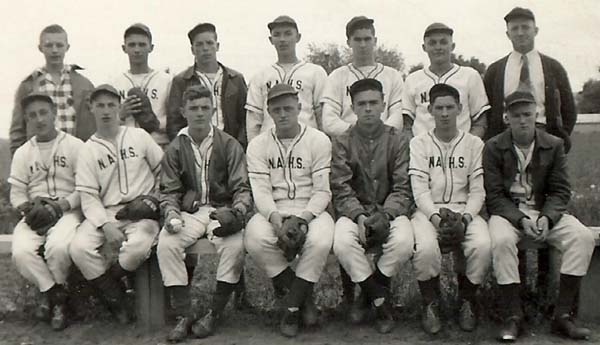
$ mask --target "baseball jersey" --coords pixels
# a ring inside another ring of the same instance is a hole
[[[447,206],[457,212],[469,213],[473,216],[477,215],[483,205],[485,194],[483,184],[483,170],[482,163],[483,141],[478,137],[467,132],[459,131],[456,137],[447,143],[440,140],[435,136],[434,131],[430,130],[411,139],[410,144],[410,153],[409,174],[415,200],[418,208],[430,218],[442,206]]]
[[[165,145],[170,143],[166,133],[166,127],[167,101],[171,85],[172,77],[165,71],[160,71],[154,70],[150,72],[142,74],[131,74],[130,71],[122,73],[113,80],[111,84],[118,90],[122,102],[127,96],[127,92],[134,87],[139,87],[145,92],[149,99],[153,110],[160,123],[159,129],[151,134],[158,144]],[[139,127],[136,122],[133,116],[128,116],[125,120],[123,124],[132,127]]]
[[[430,89],[436,84],[447,84],[452,86],[458,90],[462,106],[462,110],[457,119],[457,125],[459,129],[466,132],[470,131],[472,122],[479,118],[481,114],[490,108],[487,96],[482,79],[478,72],[474,69],[470,67],[461,66],[454,64],[452,68],[442,76],[437,76],[427,68],[416,71],[410,74],[405,81],[402,97],[402,112],[413,120],[412,132],[414,137],[427,132],[435,127],[434,119],[427,109],[430,103],[429,96]]]
[[[332,136],[336,136],[342,133],[355,123],[358,118],[351,108],[350,87],[353,83],[361,79],[372,78],[377,80],[382,83],[384,96],[384,100],[386,107],[382,113],[381,118],[385,124],[401,129],[402,127],[402,100],[403,78],[399,71],[383,65],[380,62],[373,66],[356,67],[352,63],[335,69],[328,77],[321,101],[323,104],[323,130],[328,134]]]
[[[86,199],[82,196],[82,209],[86,218],[96,226],[101,226],[108,220],[104,208],[129,202],[138,196],[148,194],[154,190],[160,169],[160,163],[164,152],[147,132],[139,128],[121,126],[115,143],[102,138],[95,134],[81,147],[76,177],[76,190],[93,196],[101,202],[101,207],[90,207],[84,203]]]
[[[251,140],[259,134],[264,132],[273,127],[274,123],[267,110],[267,95],[270,88],[279,83],[286,83],[294,87],[298,92],[299,101],[301,105],[301,111],[299,115],[299,121],[308,126],[316,128],[318,127],[317,119],[315,115],[315,111],[320,105],[320,100],[327,76],[326,71],[320,66],[304,61],[299,61],[286,71],[284,67],[277,63],[273,64],[259,72],[249,83],[246,106],[247,113],[247,117],[246,121],[248,140]]]
[[[212,90],[212,98],[213,104],[215,108],[215,113],[211,119],[211,123],[220,130],[224,130],[224,122],[222,109],[221,102],[222,86],[223,76],[223,69],[220,65],[216,73],[206,73],[196,70],[194,72],[200,83],[202,85],[209,90]]]
[[[84,143],[79,139],[62,131],[58,131],[58,135],[53,141],[46,143],[38,143],[35,136],[29,140],[16,151],[11,164],[11,169],[8,181],[13,187],[24,191],[16,199],[11,201],[15,207],[26,201],[31,200],[36,197],[66,198],[72,208],[78,207],[80,203],[79,195],[75,191],[75,177],[78,155],[78,151]],[[40,149],[40,145],[47,145],[48,149]]]
[[[292,205],[291,208],[301,207],[317,216],[324,211],[331,199],[331,192],[329,186],[329,178],[331,159],[331,143],[328,137],[322,132],[314,128],[301,124],[299,133],[295,138],[283,141],[277,138],[275,128],[261,134],[249,143],[247,154],[248,173],[256,206],[261,214],[268,220],[271,214],[278,210],[278,205]]]

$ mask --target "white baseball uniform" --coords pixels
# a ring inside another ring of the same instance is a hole
[[[167,102],[170,90],[172,80],[172,76],[168,72],[161,70],[153,70],[148,73],[138,74],[133,74],[129,71],[122,73],[113,79],[110,84],[118,90],[122,102],[127,96],[127,92],[134,87],[138,87],[142,89],[149,98],[152,108],[160,123],[160,128],[151,135],[159,145],[164,146],[168,144],[169,140],[166,133],[167,107]],[[139,127],[136,122],[133,116],[128,116],[125,120],[123,124],[132,127]]]
[[[424,281],[439,276],[441,269],[441,253],[437,239],[437,230],[430,221],[431,216],[439,211],[442,206],[462,214],[467,213],[473,217],[466,230],[462,248],[466,261],[466,276],[474,284],[481,284],[491,263],[491,243],[486,222],[478,215],[484,202],[485,192],[483,185],[483,172],[482,163],[483,143],[481,139],[469,133],[459,130],[457,136],[447,143],[440,140],[434,135],[434,129],[413,138],[410,143],[410,162],[409,173],[417,209],[412,218],[416,247],[413,263],[418,281]]]
[[[99,228],[107,222],[115,222],[115,214],[127,203],[141,195],[151,194],[157,185],[163,151],[148,133],[139,128],[121,126],[115,142],[104,139],[94,134],[80,150],[76,179],[76,189],[81,193],[81,205],[85,220],[80,226],[70,246],[71,257],[86,279],[91,280],[102,275],[111,263],[98,251],[105,241],[104,233]],[[159,230],[158,221],[144,219],[139,221],[118,221],[117,226],[124,232],[126,239],[119,250],[118,261],[122,268],[132,272],[149,256],[151,247],[154,243]]]
[[[458,90],[462,106],[462,110],[457,119],[457,127],[464,132],[470,132],[472,122],[476,120],[486,111],[490,108],[487,96],[482,79],[478,72],[474,69],[470,67],[461,66],[454,64],[452,68],[442,76],[438,76],[426,68],[413,72],[406,78],[402,95],[402,112],[413,120],[412,131],[415,137],[434,128],[435,124],[433,116],[429,112],[427,108],[430,102],[429,97],[429,90],[436,84],[447,84],[452,86]]]
[[[380,117],[387,125],[401,129],[402,127],[402,99],[403,79],[400,72],[390,67],[385,66],[378,62],[373,66],[356,67],[351,63],[334,70],[328,77],[321,101],[323,104],[323,130],[331,136],[336,136],[341,134],[357,121],[357,117],[351,108],[350,87],[353,83],[361,79],[372,78],[381,82],[383,86],[384,99],[386,106]]]
[[[16,207],[37,197],[65,198],[71,206],[71,210],[64,214],[45,236],[41,236],[31,229],[23,219],[16,225],[13,235],[12,250],[13,259],[19,272],[28,280],[35,284],[43,292],[48,290],[55,284],[65,284],[71,264],[68,247],[82,218],[80,210],[80,200],[79,193],[75,189],[75,173],[79,148],[84,144],[81,140],[64,132],[59,131],[57,137],[49,142],[37,142],[36,137],[32,138],[16,151],[12,161],[10,174],[8,181],[11,185],[10,199],[12,205]],[[42,244],[45,249],[43,254],[45,261],[37,252]]]
[[[281,140],[277,138],[275,128],[261,134],[249,143],[247,151],[248,173],[255,203],[258,211],[247,224],[244,241],[247,251],[271,279],[287,268],[288,264],[281,249],[276,244],[278,239],[269,220],[272,213],[277,212],[283,215],[299,215],[304,211],[310,211],[315,217],[310,223],[304,246],[300,253],[296,270],[296,276],[310,282],[317,282],[324,268],[333,243],[334,223],[332,217],[325,211],[331,199],[329,180],[331,157],[331,142],[325,134],[314,128],[301,124],[299,134],[293,139]]]
[[[271,65],[264,69],[254,76],[249,85],[246,105],[247,115],[246,124],[248,141],[271,128],[274,127],[274,123],[267,110],[267,94],[271,87],[279,83],[286,83],[294,88],[298,93],[299,101],[301,105],[301,111],[299,115],[299,121],[310,127],[318,128],[318,121],[316,113],[320,108],[320,100],[327,76],[326,72],[321,66],[311,63],[303,61],[299,61],[291,67],[287,68],[277,63]]]

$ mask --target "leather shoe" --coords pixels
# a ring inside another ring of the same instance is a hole
[[[471,332],[476,328],[477,324],[477,317],[473,309],[473,305],[470,301],[465,299],[462,302],[459,312],[459,317],[458,321],[460,328],[464,331]]]
[[[439,315],[439,306],[437,300],[427,305],[423,308],[422,321],[422,326],[426,333],[433,335],[437,334],[441,329],[441,323]]]
[[[215,330],[216,322],[216,317],[211,309],[207,314],[195,322],[192,327],[192,332],[196,338],[204,338],[209,336],[213,334]]]
[[[66,318],[65,309],[65,305],[61,304],[62,305],[55,305],[52,311],[52,317],[50,322],[53,330],[58,331],[65,329],[67,325]]]
[[[568,337],[568,338],[576,340],[581,340],[588,339],[591,334],[590,329],[583,327],[578,327],[574,322],[573,318],[568,314],[564,314],[554,318],[551,325],[551,331],[556,334]]]
[[[376,330],[380,333],[385,334],[391,332],[395,325],[395,323],[393,315],[393,311],[390,303],[389,298],[385,298],[384,302],[379,306],[375,307],[376,313]]]
[[[350,308],[349,315],[349,319],[350,323],[355,324],[360,324],[365,320],[367,315],[369,311],[369,304],[364,293],[362,291],[359,296],[353,300]]]
[[[179,316],[177,318],[177,323],[175,327],[171,330],[167,337],[167,341],[175,343],[182,341],[186,339],[190,331],[191,326],[193,321],[191,317]]]
[[[48,321],[50,318],[51,310],[50,301],[49,297],[47,293],[42,293],[40,299],[39,303],[35,311],[35,318],[42,321]]]
[[[314,300],[311,293],[311,295],[307,297],[301,309],[302,313],[302,321],[305,327],[310,327],[315,326],[318,322],[319,312],[314,302]]]
[[[511,316],[506,319],[500,331],[499,336],[499,340],[502,342],[515,342],[519,336],[520,330],[521,324],[520,326],[521,321],[518,316]]]
[[[288,310],[290,309],[285,309],[280,325],[280,331],[284,336],[289,337],[294,337],[299,333],[300,312],[299,310],[293,311]]]

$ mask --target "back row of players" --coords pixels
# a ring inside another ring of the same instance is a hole
[[[500,110],[490,109],[481,77],[472,69],[451,64],[452,29],[436,22],[425,29],[423,49],[429,54],[431,66],[408,76],[404,87],[399,72],[374,62],[375,32],[372,18],[354,17],[345,28],[354,61],[327,76],[322,68],[296,59],[295,45],[301,39],[294,19],[282,15],[268,25],[279,60],[252,80],[247,94],[242,75],[216,62],[217,35],[213,24],[199,24],[189,33],[196,64],[170,80],[166,74],[148,69],[148,54],[152,49],[150,29],[138,23],[125,30],[123,50],[129,55],[131,69],[111,85],[95,87],[62,60],[69,44],[60,26],[50,26],[40,35],[40,48],[48,63],[21,83],[11,126],[11,149],[16,150],[11,171],[11,202],[17,207],[37,196],[57,197],[66,214],[46,236],[39,236],[21,221],[15,230],[13,253],[19,271],[50,297],[54,326],[63,328],[66,272],[72,258],[85,277],[97,287],[120,320],[127,321],[118,280],[145,260],[158,234],[159,267],[180,318],[168,339],[183,340],[191,330],[199,338],[212,334],[226,302],[240,280],[245,248],[273,281],[276,292],[286,296],[281,332],[294,337],[302,320],[306,326],[316,322],[311,286],[319,279],[331,246],[354,283],[360,284],[363,294],[353,304],[353,314],[358,321],[366,302],[377,310],[377,330],[388,333],[393,325],[389,294],[390,278],[401,264],[412,257],[423,298],[423,328],[433,334],[441,329],[438,307],[441,254],[436,237],[440,220],[438,209],[443,205],[461,213],[466,230],[462,247],[467,269],[458,277],[462,304],[458,322],[465,331],[475,328],[475,292],[492,262],[507,310],[501,340],[516,340],[520,321],[516,244],[523,234],[550,242],[562,249],[561,286],[553,328],[573,338],[585,338],[590,331],[575,326],[569,312],[595,245],[590,231],[564,212],[569,196],[563,142],[538,130],[536,126],[567,139],[576,115],[562,108],[574,105],[561,65],[532,50],[536,29],[532,11],[516,7],[505,18],[515,52],[492,66],[488,96],[500,91]],[[189,308],[189,281],[184,262],[185,248],[205,234],[215,245],[220,256],[214,300],[208,313],[196,320]],[[277,245],[283,218],[293,213],[309,223],[306,241],[294,273]],[[115,221],[116,212],[135,197],[156,192],[160,197],[164,229],[155,220]],[[149,136],[142,130],[120,125],[124,122],[134,126],[141,99],[125,96],[131,86],[145,90],[160,121],[160,128]],[[364,222],[374,216],[391,230],[373,270],[364,251]],[[245,231],[221,237],[212,232],[220,225],[208,216],[216,206],[227,206],[233,216],[250,216],[255,206],[257,212],[247,223]],[[98,249],[104,245],[119,247],[118,259],[114,264]],[[481,166],[482,141],[476,137],[498,135],[486,147],[487,165]],[[490,231],[479,215],[487,190]],[[325,211],[331,199],[329,171],[338,223]],[[548,63],[563,72],[549,77],[538,75]],[[195,191],[192,209],[182,207],[189,190]],[[82,148],[70,133],[85,138],[95,132]],[[416,135],[409,145],[400,128]],[[314,127],[321,128],[334,139],[333,157],[328,137]],[[243,148],[247,138],[249,142],[246,168]],[[37,249],[44,243],[45,252],[40,256]],[[503,119],[505,95],[508,116]],[[411,212],[413,197],[418,210]],[[503,133],[505,121],[512,125]]]

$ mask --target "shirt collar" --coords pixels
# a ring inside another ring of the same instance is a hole
[[[181,136],[186,136],[193,142],[198,145],[202,144],[200,143],[196,143],[192,137],[189,133],[189,127],[184,127],[179,131],[178,136],[183,135]],[[203,139],[205,140],[209,138],[212,138],[214,133],[214,128],[211,124],[210,129],[208,135]]]

